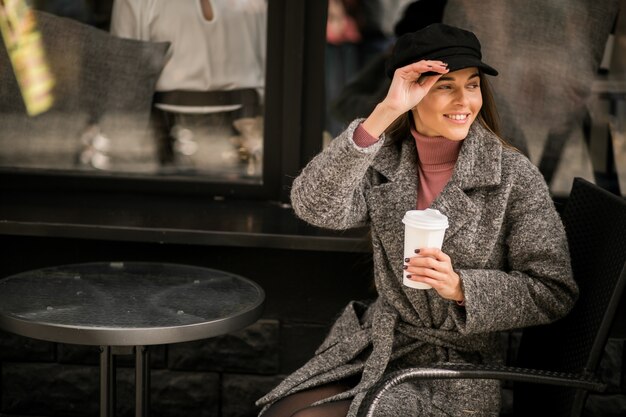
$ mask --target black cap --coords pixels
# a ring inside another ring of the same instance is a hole
[[[398,38],[395,44],[390,57],[386,64],[386,74],[391,79],[396,69],[421,60],[440,60],[447,64],[450,72],[470,67],[477,67],[487,74],[492,75],[498,75],[497,70],[481,61],[482,56],[480,43],[475,35],[469,31],[440,23],[435,23],[412,33],[408,33]]]

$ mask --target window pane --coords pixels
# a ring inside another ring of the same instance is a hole
[[[55,79],[54,104],[49,111],[33,117],[27,116],[6,48],[0,50],[0,166],[120,175],[177,176],[198,178],[206,181],[258,184],[263,182],[263,147],[267,14],[267,0],[199,0],[182,2],[121,0],[111,1],[47,1],[32,1],[38,29],[41,33],[48,64]]]

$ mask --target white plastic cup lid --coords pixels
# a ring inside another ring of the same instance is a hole
[[[406,212],[402,222],[407,225],[417,228],[431,230],[448,229],[448,217],[437,210],[433,209],[426,209],[424,210],[410,210]]]

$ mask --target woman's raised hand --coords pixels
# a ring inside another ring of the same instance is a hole
[[[397,110],[401,114],[411,109],[417,105],[441,76],[448,72],[447,64],[440,61],[423,60],[397,69],[394,74],[391,84],[386,97],[383,101],[389,108]],[[425,73],[433,73],[434,71],[438,75],[422,76]]]
[[[375,137],[379,137],[397,118],[418,104],[442,75],[448,72],[447,64],[441,61],[422,60],[397,69],[394,73],[392,81],[385,99],[380,103],[376,107],[362,125],[369,134]],[[425,73],[438,73],[434,75],[422,76]]]

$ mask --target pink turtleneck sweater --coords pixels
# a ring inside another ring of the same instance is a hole
[[[412,129],[411,132],[414,138],[416,144],[418,156],[418,192],[417,209],[427,209],[443,189],[451,177],[463,141],[453,141],[441,136],[435,137],[430,137],[424,136]],[[356,144],[361,147],[368,147],[375,143],[380,139],[370,135],[360,124],[353,134],[353,139]]]

